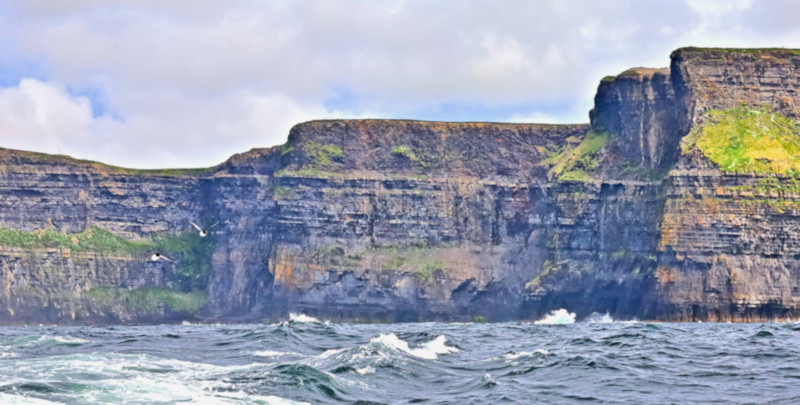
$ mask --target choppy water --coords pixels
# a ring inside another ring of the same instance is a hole
[[[126,327],[0,327],[0,403],[160,403],[231,404],[250,403],[274,404],[299,403],[487,403],[581,402],[678,403],[684,402],[761,403],[765,402],[796,403],[800,401],[800,324],[724,324],[570,323],[571,315],[563,311],[548,318],[545,323],[459,324],[430,323],[379,325],[329,324],[306,317],[272,325],[201,325]],[[600,322],[612,321],[607,317],[597,317]]]

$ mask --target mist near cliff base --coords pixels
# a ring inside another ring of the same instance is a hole
[[[446,324],[434,323],[368,325],[327,322],[297,313],[287,321],[268,325],[191,325],[83,327],[0,327],[0,402],[34,404],[194,403],[235,404],[377,403],[423,402],[440,403],[495,403],[503,400],[524,403],[566,403],[582,401],[641,403],[686,402],[791,402],[800,398],[795,379],[800,378],[800,350],[795,343],[800,333],[798,324],[672,324],[620,323],[601,313],[585,321],[556,324],[555,319],[570,319],[570,313],[557,311],[545,317],[553,323]]]

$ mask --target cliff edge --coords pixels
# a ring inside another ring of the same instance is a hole
[[[0,149],[0,323],[147,323],[183,321],[243,321],[280,317],[291,311],[338,319],[377,321],[529,319],[561,307],[582,315],[607,312],[615,317],[683,321],[754,321],[795,318],[800,314],[800,186],[800,123],[800,51],[781,49],[680,49],[673,52],[669,69],[635,68],[601,80],[588,125],[563,125],[431,122],[392,120],[325,120],[294,126],[285,145],[242,153],[209,169],[132,170],[58,156]],[[202,236],[191,223],[209,228]],[[152,260],[155,252],[169,259]]]

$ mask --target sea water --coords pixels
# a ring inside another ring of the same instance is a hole
[[[105,403],[157,404],[438,403],[462,404],[607,402],[648,403],[732,403],[800,403],[800,324],[682,324],[619,322],[601,314],[579,323],[569,311],[556,311],[537,322],[447,324],[443,323],[389,324],[373,325],[325,322],[300,314],[277,324],[74,327],[0,327],[0,404],[82,404]]]

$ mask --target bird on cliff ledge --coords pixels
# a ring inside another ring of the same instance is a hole
[[[194,226],[199,232],[200,237],[205,237],[208,235],[208,231],[209,231],[214,227],[220,223],[218,222],[214,223],[214,224],[204,229],[199,226],[193,222],[190,221],[190,224]]]
[[[151,256],[150,260],[154,262],[161,260],[165,260],[169,262],[173,262],[174,261],[160,253],[156,252]]]

